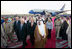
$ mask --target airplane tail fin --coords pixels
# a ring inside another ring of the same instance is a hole
[[[60,10],[63,11],[65,7],[65,3]]]

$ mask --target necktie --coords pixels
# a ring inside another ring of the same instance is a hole
[[[22,29],[22,23],[21,25],[21,31]]]
[[[16,26],[18,22],[19,21],[16,21]]]

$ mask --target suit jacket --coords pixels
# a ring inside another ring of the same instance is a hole
[[[15,20],[13,27],[14,30],[17,34],[18,31],[18,27],[20,22],[19,20],[16,26],[16,22]]]
[[[27,24],[27,35],[31,34],[30,33],[30,27],[31,21],[30,23],[28,19]]]
[[[30,22],[30,27],[29,31],[32,36],[34,34],[35,26],[36,28],[36,24],[35,21],[32,27],[31,28],[31,24]]]
[[[27,24],[27,33],[28,35],[34,33],[35,27],[36,27],[36,23],[34,21],[33,27],[31,27],[31,23],[29,21]]]
[[[27,25],[28,24],[24,23],[21,30],[21,23],[20,23],[18,28],[19,34],[20,39],[22,40],[26,39],[27,33]]]
[[[28,19],[27,23],[30,23]]]
[[[63,26],[64,27],[62,27],[65,34],[66,34],[66,31],[68,27],[68,23],[65,21],[64,20]]]
[[[67,40],[67,36],[66,31],[68,27],[68,25],[66,21],[64,21],[60,29],[60,37],[61,37],[66,40]]]

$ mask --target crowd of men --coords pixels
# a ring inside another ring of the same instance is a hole
[[[11,41],[11,42],[15,42],[11,39],[13,39],[13,36],[11,36],[15,33],[17,37],[18,41],[16,42],[22,41],[23,43],[23,47],[24,49],[27,44],[26,41],[28,38],[32,44],[31,46],[34,46],[36,48],[44,48],[45,45],[47,41],[47,39],[51,39],[51,30],[53,29],[53,25],[52,18],[54,17],[49,16],[45,17],[44,15],[40,15],[36,17],[32,16],[31,17],[30,15],[28,20],[26,16],[18,17],[19,16],[15,16],[15,20],[13,17],[12,19],[10,18],[4,19],[6,18],[1,18],[1,48],[3,46],[8,47],[8,39],[12,40]],[[56,29],[56,38],[59,39],[60,38],[64,40],[68,40],[68,44],[69,42],[68,46],[71,47],[71,17],[58,17],[60,18],[56,18],[56,20],[54,22],[54,26]]]

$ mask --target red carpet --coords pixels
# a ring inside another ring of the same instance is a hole
[[[56,48],[56,39],[55,34],[55,30],[53,29],[51,33],[51,39],[48,39],[47,42],[45,46],[45,48]]]

